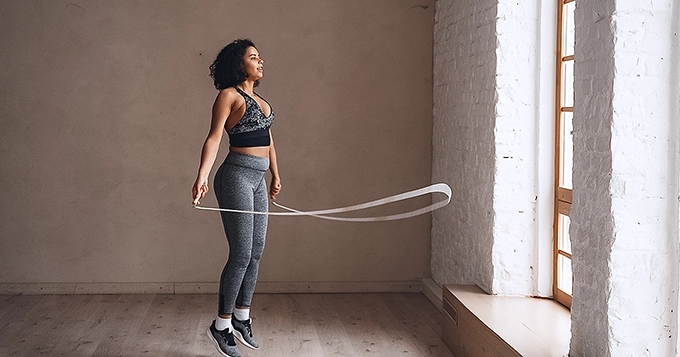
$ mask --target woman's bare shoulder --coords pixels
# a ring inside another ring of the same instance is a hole
[[[215,104],[226,105],[230,107],[244,105],[245,101],[241,95],[237,92],[235,88],[229,87],[230,88],[221,89],[218,94],[215,100]]]
[[[233,100],[241,96],[234,87],[229,87],[219,90],[217,97],[221,100]]]

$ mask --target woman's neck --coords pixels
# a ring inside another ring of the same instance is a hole
[[[255,94],[254,93],[254,82],[246,80],[247,81],[241,82],[241,83],[237,85],[241,90],[251,95]]]

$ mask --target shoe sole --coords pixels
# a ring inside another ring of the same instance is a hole
[[[233,332],[233,336],[236,337],[237,340],[245,346],[251,349],[256,350],[260,348],[258,347],[256,347],[250,344],[245,340],[240,332],[236,329],[234,329]]]
[[[222,356],[229,357],[236,357],[227,354],[223,351],[221,349],[219,346],[219,344],[214,337],[211,332],[210,327],[208,327],[207,332],[207,334],[209,338],[215,345],[217,350]]]

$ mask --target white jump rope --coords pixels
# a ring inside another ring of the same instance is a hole
[[[430,212],[447,205],[451,199],[451,189],[446,183],[438,183],[426,187],[391,196],[376,200],[356,205],[338,208],[309,211],[303,211],[291,208],[272,201],[273,205],[289,212],[261,212],[198,206],[194,205],[195,209],[203,210],[266,215],[277,216],[309,216],[328,220],[354,222],[366,222],[387,221],[403,219],[413,217]],[[403,213],[384,216],[366,217],[356,217],[348,218],[344,217],[328,216],[334,214],[345,213],[374,207],[434,193],[441,193],[447,196],[445,199],[434,203],[426,207]]]

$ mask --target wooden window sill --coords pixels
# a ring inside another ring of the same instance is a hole
[[[547,299],[524,297],[510,297],[489,295],[475,285],[444,285],[443,290],[443,310],[442,339],[455,356],[567,356],[569,351],[571,319],[569,310],[555,301]]]

